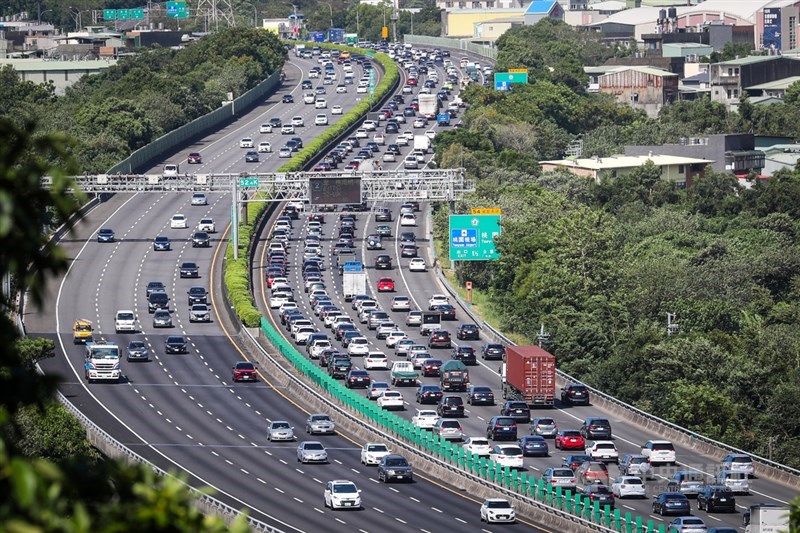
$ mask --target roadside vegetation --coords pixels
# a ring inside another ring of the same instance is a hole
[[[558,22],[545,20],[535,26],[509,30],[499,41],[498,61],[505,67],[529,67],[531,82],[505,94],[473,85],[461,95],[469,104],[464,128],[437,134],[437,161],[444,167],[464,166],[477,180],[477,192],[455,206],[458,213],[473,207],[500,207],[503,211],[500,261],[459,263],[454,274],[460,285],[469,280],[486,297],[482,302],[503,330],[533,341],[542,323],[554,338],[551,347],[562,370],[640,408],[711,437],[792,466],[800,468],[800,411],[793,399],[800,390],[800,168],[778,172],[769,181],[744,189],[733,175],[709,172],[689,190],[680,190],[659,179],[659,170],[651,164],[615,181],[597,184],[564,172],[542,173],[536,161],[563,157],[568,142],[583,138],[583,157],[621,153],[623,144],[656,144],[704,134],[749,131],[800,138],[800,84],[791,88],[784,103],[757,108],[745,102],[737,115],[706,99],[667,106],[655,120],[600,95],[585,93],[581,68],[616,54],[601,43]],[[447,242],[447,205],[435,212],[436,238]],[[667,336],[667,313],[676,313],[680,333]]]

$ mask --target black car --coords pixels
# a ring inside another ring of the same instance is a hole
[[[301,89],[305,90],[308,89],[312,89],[313,85],[311,81],[309,80],[304,80],[301,85]]]
[[[391,222],[392,218],[391,212],[389,208],[378,208],[375,212],[374,218],[376,222]]]
[[[210,247],[210,238],[207,232],[194,232],[192,239],[192,248],[199,247]]]
[[[566,405],[589,405],[590,401],[589,390],[585,385],[576,383],[570,383],[561,389],[561,402]]]
[[[279,118],[271,118],[269,122],[272,126],[274,129],[275,127],[280,128],[282,125],[282,120]]]
[[[441,320],[449,320],[453,321],[456,320],[456,310],[454,306],[450,304],[438,304],[433,306],[432,310],[441,312]]]
[[[293,103],[294,101],[293,97],[291,94],[287,94],[282,97],[282,103]]]
[[[683,494],[679,492],[663,492],[653,497],[652,508],[653,513],[657,513],[662,516],[669,514],[683,516],[687,516],[691,514],[691,509],[689,499]]]
[[[524,456],[534,456],[545,457],[549,456],[549,446],[543,437],[535,435],[526,435],[521,438],[519,442]]]
[[[415,233],[411,232],[402,232],[400,235],[400,240],[401,244],[411,243],[415,243],[416,241],[416,237]]]
[[[486,437],[493,440],[517,440],[517,426],[516,422],[513,418],[504,416],[495,416],[488,421],[486,431]]]
[[[440,400],[437,406],[437,412],[441,417],[445,418],[464,417],[464,403],[462,397],[455,395],[444,395]]]
[[[451,358],[462,362],[466,365],[472,366],[477,365],[477,359],[474,348],[465,345],[461,345],[454,348],[451,354]]]
[[[153,242],[153,251],[169,251],[171,248],[171,246],[169,238],[165,236],[157,236]]]
[[[705,510],[710,513],[723,511],[730,512],[735,512],[736,508],[735,495],[729,487],[721,485],[710,485],[703,488],[697,496],[698,509]]]
[[[154,313],[158,309],[169,309],[169,298],[166,292],[158,291],[153,291],[148,297],[148,313]]]
[[[102,243],[111,243],[115,242],[115,234],[113,229],[107,228],[102,228],[98,231],[97,238],[97,242]]]
[[[403,456],[394,454],[390,454],[382,457],[378,465],[377,473],[378,481],[387,482],[394,480],[413,482],[413,470],[411,466]]]
[[[515,421],[526,423],[530,421],[530,408],[526,402],[522,401],[507,401],[501,409],[501,415],[512,417]]]
[[[188,353],[188,347],[187,342],[184,337],[180,336],[168,336],[165,342],[165,352],[169,354],[172,353],[177,353],[179,354]]]
[[[607,440],[612,438],[612,431],[610,423],[607,419],[599,417],[589,417],[584,422],[580,429],[582,436],[588,440]]]
[[[486,343],[482,348],[482,359],[487,360],[502,360],[505,353],[505,348],[502,344],[494,343]]]
[[[199,268],[196,263],[192,262],[183,262],[180,266],[180,278],[199,278]]]
[[[392,261],[390,255],[378,255],[375,259],[374,265],[376,269],[381,270],[392,270]]]
[[[257,151],[248,151],[245,155],[245,162],[259,162],[259,155]]]
[[[386,124],[385,129],[385,133],[388,134],[396,134],[399,132],[399,128],[397,124],[398,123],[391,122]]]
[[[152,292],[159,291],[165,292],[166,290],[165,286],[163,282],[155,281],[149,281],[146,287],[146,296],[149,297]]]
[[[352,368],[352,364],[350,360],[341,357],[337,357],[328,362],[328,374],[335,379],[344,379]]]
[[[562,459],[562,466],[570,468],[575,471],[585,462],[590,462],[593,460],[590,456],[583,454],[572,454],[568,455]]]
[[[457,339],[462,340],[480,340],[480,335],[479,330],[476,324],[461,324],[457,332]]]
[[[450,348],[452,344],[451,339],[449,332],[442,330],[436,330],[430,333],[430,337],[428,341],[428,348]]]
[[[495,403],[494,393],[488,386],[478,386],[474,385],[469,387],[467,395],[467,403],[471,405],[494,405]]]
[[[298,152],[300,148],[299,144],[295,140],[291,139],[291,140],[287,141],[285,145],[288,148],[293,152]]]
[[[434,385],[421,385],[416,392],[416,402],[422,404],[433,404],[439,402],[443,395],[442,389],[438,386]]]
[[[601,483],[597,483],[586,486],[581,494],[589,498],[591,503],[598,502],[601,509],[608,505],[612,510],[615,506],[614,496],[607,486]]]
[[[349,371],[345,379],[345,386],[349,388],[365,388],[369,387],[371,380],[369,374],[366,370],[358,370],[354,369]]]

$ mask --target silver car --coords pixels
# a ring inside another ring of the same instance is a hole
[[[328,454],[323,444],[317,441],[302,441],[297,449],[297,461],[303,463],[317,462],[324,463],[328,462]]]
[[[205,304],[195,304],[191,306],[190,311],[189,322],[210,322],[210,312],[208,306]]]
[[[335,425],[329,414],[311,414],[306,421],[306,432],[309,434],[331,434],[335,433]]]
[[[129,343],[127,349],[127,362],[136,361],[149,361],[149,350],[144,342],[139,340],[134,340]]]
[[[554,438],[558,432],[558,428],[556,423],[553,418],[547,417],[540,417],[532,419],[531,423],[531,435],[537,435],[548,438]]]
[[[291,441],[296,440],[294,433],[294,427],[292,427],[288,421],[273,421],[268,425],[267,436],[268,441]]]
[[[456,419],[450,419],[444,418],[439,420],[438,420],[433,428],[433,433],[438,436],[450,440],[463,441],[463,431],[460,422]]]
[[[169,328],[173,327],[173,324],[171,314],[168,310],[160,309],[155,311],[153,318],[153,328]]]

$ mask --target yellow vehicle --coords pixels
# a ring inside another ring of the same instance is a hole
[[[73,344],[84,344],[93,340],[93,330],[92,323],[85,319],[77,319],[73,325]]]
[[[352,54],[348,51],[342,51],[339,57],[344,60],[350,59],[351,55]]]

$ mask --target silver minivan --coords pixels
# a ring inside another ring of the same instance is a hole
[[[745,472],[740,472],[728,470],[724,470],[717,475],[717,484],[724,485],[731,489],[731,491],[737,494],[750,494],[750,483],[748,474]]]
[[[433,433],[440,437],[450,440],[463,441],[463,431],[460,422],[456,419],[443,418],[438,420],[433,428]]]

